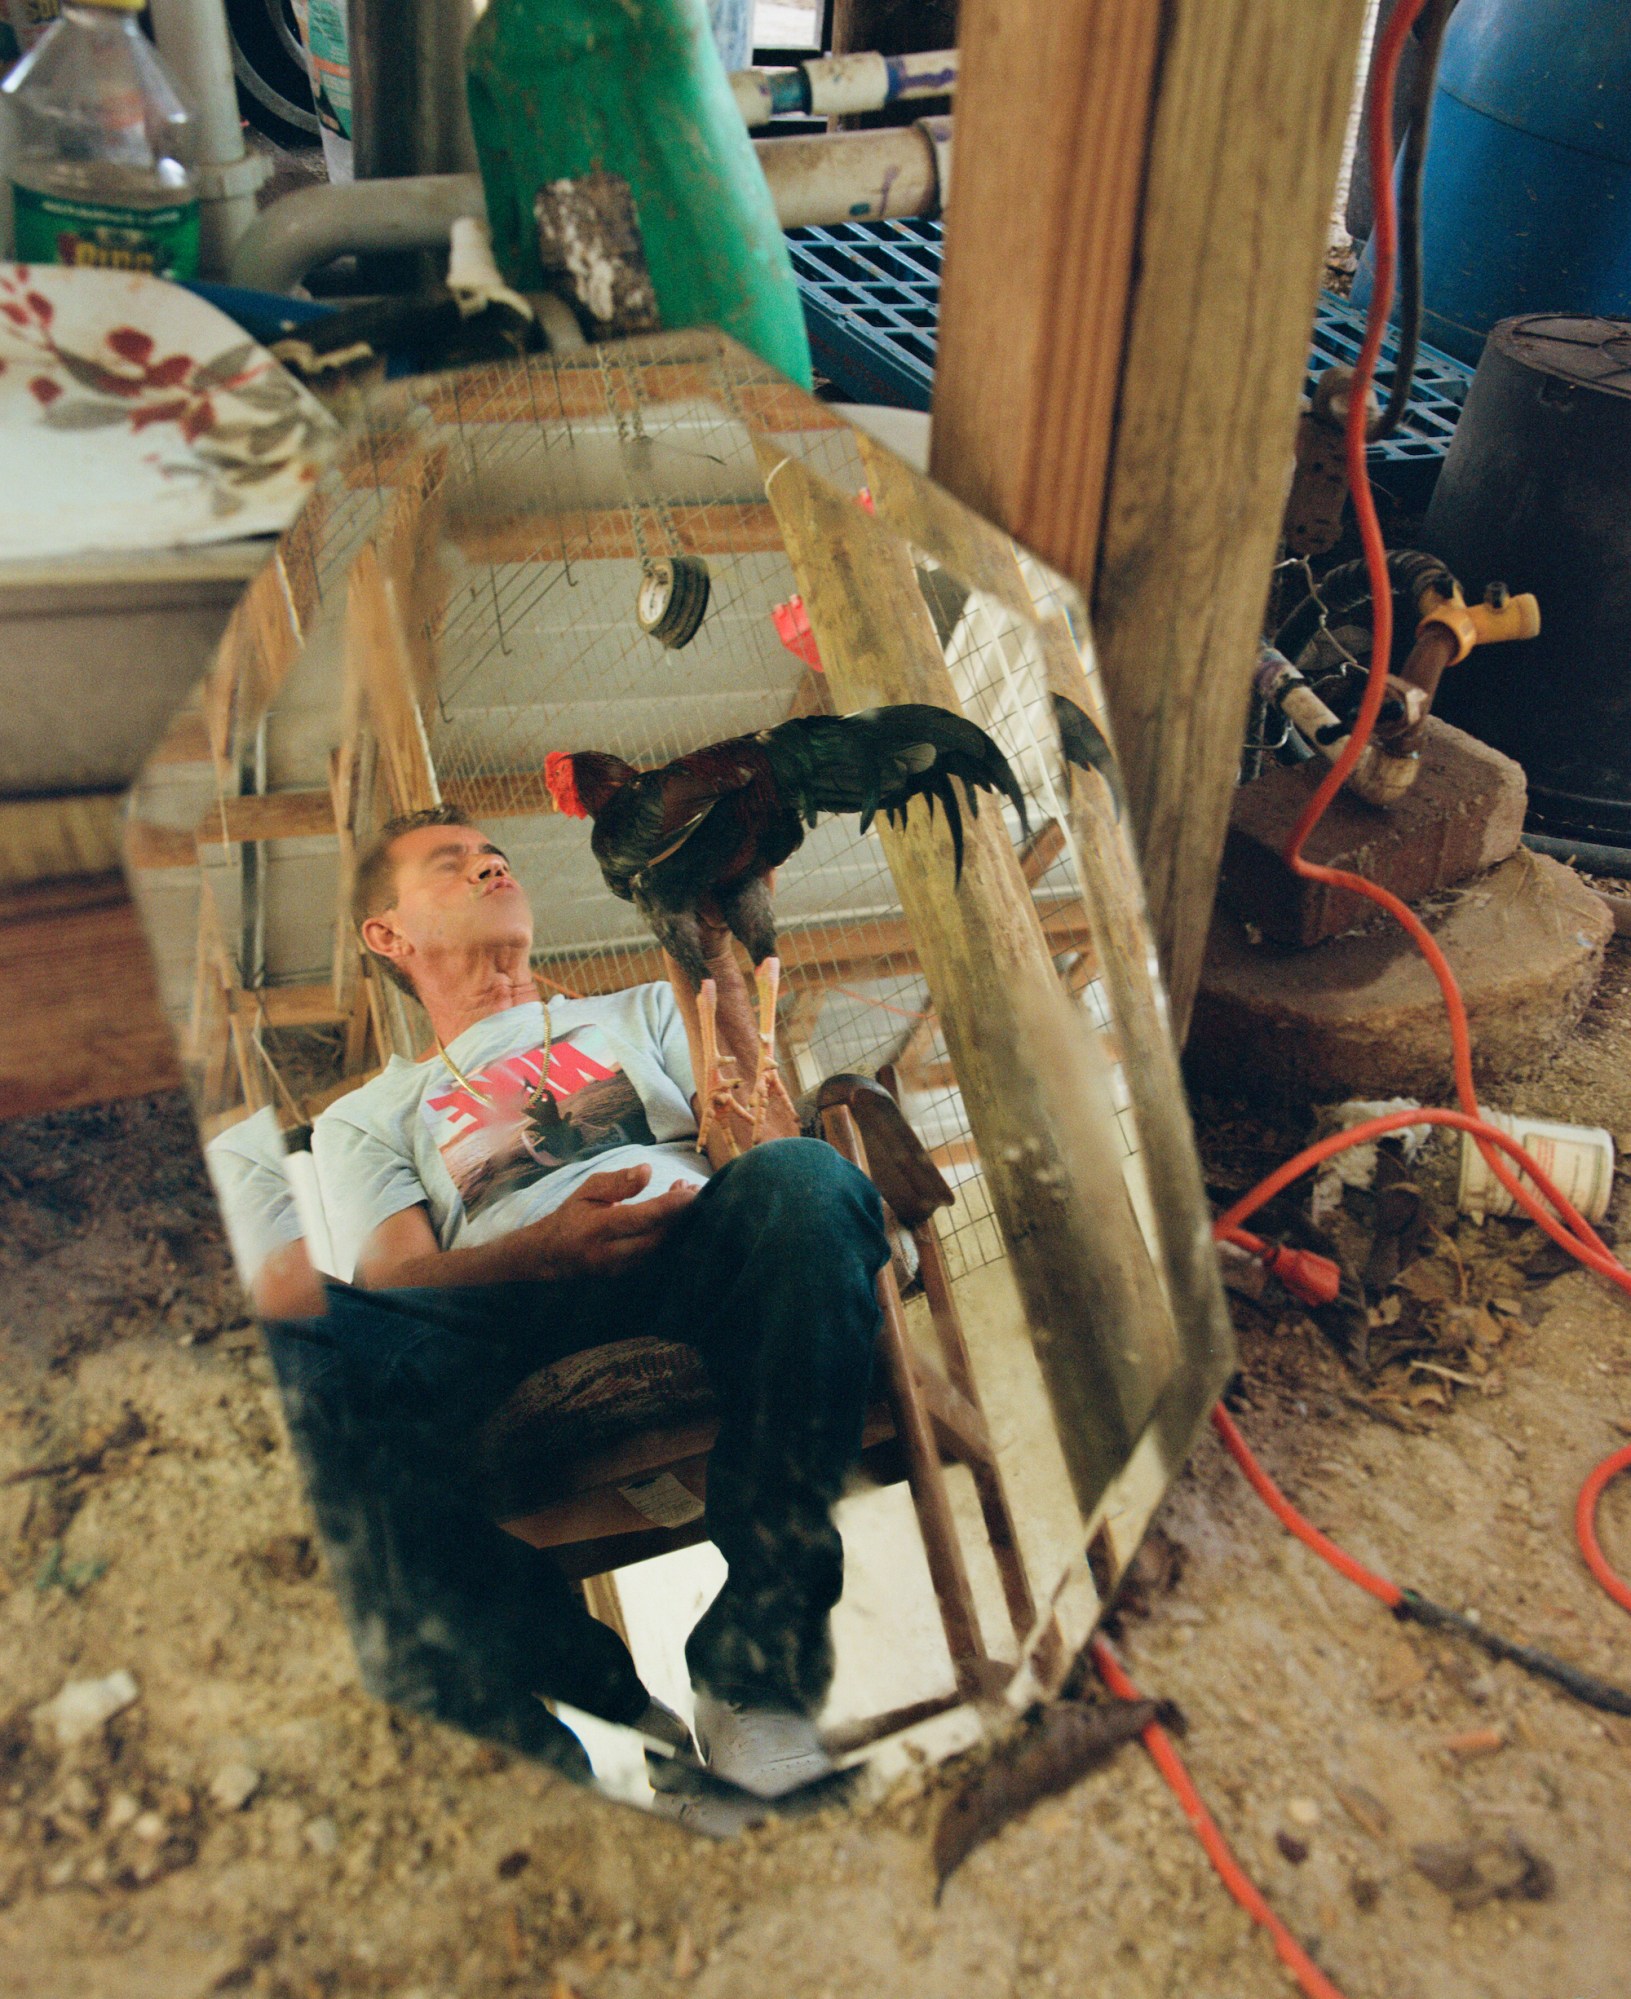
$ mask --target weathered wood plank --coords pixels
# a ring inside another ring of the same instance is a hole
[[[39,881],[112,871],[120,864],[123,795],[116,792],[0,800],[0,888],[19,887]]]
[[[1020,1290],[1078,1499],[1087,1512],[1121,1464],[1173,1370],[1177,1347],[1153,1267],[1122,1181],[1106,1060],[1057,978],[1053,958],[1000,814],[987,810],[969,822],[963,880],[953,889],[947,829],[923,812],[880,832],[953,1063]],[[760,459],[839,707],[922,700],[955,710],[958,700],[908,551],[897,536],[790,459],[765,446]]]
[[[1032,546],[1077,580],[1090,579],[1111,437],[1164,0],[964,0],[960,11],[956,189],[947,217],[934,404],[932,470],[958,497]]]
[[[766,505],[732,501],[677,504],[643,514],[637,523],[629,508],[522,512],[491,518],[471,513],[450,516],[447,527],[448,539],[469,562],[481,564],[552,563],[676,554],[715,555],[781,551],[782,538],[773,513]]]
[[[6,1025],[0,1040],[0,1118],[13,1118],[175,1089],[183,1077],[139,919],[121,873],[108,871],[97,875],[0,891],[0,1017]]]
[[[1093,603],[1094,630],[1179,1041],[1186,1032],[1207,935],[1295,436],[1298,406],[1365,0],[1176,0],[1164,57]],[[1090,547],[1078,541],[1064,567],[1084,579]]]

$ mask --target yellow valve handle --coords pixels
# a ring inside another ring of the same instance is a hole
[[[1458,584],[1449,598],[1434,592],[1424,594],[1418,634],[1434,623],[1445,625],[1455,638],[1458,646],[1451,664],[1462,662],[1476,645],[1537,637],[1541,626],[1540,609],[1534,593],[1509,594],[1499,606],[1486,602],[1468,607]]]

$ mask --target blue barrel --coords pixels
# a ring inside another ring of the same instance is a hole
[[[1425,173],[1423,210],[1424,340],[1474,364],[1497,320],[1536,311],[1621,317],[1631,314],[1631,4],[1626,0],[1460,0],[1444,38]],[[1355,304],[1368,304],[1374,243],[1368,245],[1352,290]]]

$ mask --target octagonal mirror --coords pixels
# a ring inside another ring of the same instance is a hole
[[[377,391],[235,615],[199,700],[208,757],[153,765],[132,794],[131,874],[195,1096],[203,1142],[243,1280],[261,1321],[364,1684],[380,1696],[522,1749],[612,1794],[714,1832],[886,1783],[907,1765],[959,1751],[1061,1686],[1229,1368],[1228,1325],[1084,610],[1074,590],[879,441],[719,337],[686,334],[416,380]]]

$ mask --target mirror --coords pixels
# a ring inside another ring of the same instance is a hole
[[[1073,589],[844,418],[717,336],[685,334],[394,384],[355,412],[344,448],[236,612],[201,700],[210,759],[153,766],[132,796],[134,883],[193,1085],[214,1185],[268,1344],[366,1686],[709,1831],[885,1783],[1059,1689],[1230,1367],[1229,1332],[1083,607]]]

